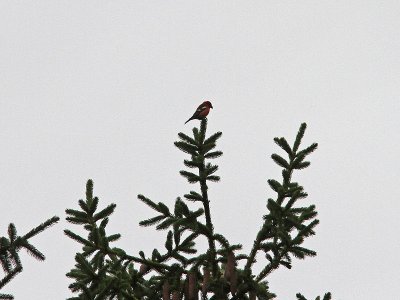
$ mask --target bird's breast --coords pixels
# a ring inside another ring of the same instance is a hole
[[[199,116],[203,118],[207,116],[210,110],[210,108],[208,107],[204,109],[199,113]]]

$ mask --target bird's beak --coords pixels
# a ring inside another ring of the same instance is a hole
[[[210,102],[210,107],[213,108],[212,104]]]

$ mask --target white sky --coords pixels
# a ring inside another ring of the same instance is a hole
[[[150,228],[139,228],[138,222],[154,213],[135,198],[140,192],[154,200],[168,203],[192,189],[178,173],[183,167],[184,154],[172,146],[180,130],[187,134],[198,121],[182,125],[204,99],[210,99],[215,107],[209,118],[209,131],[223,131],[219,146],[225,155],[218,160],[222,182],[210,186],[212,213],[217,231],[226,235],[234,243],[242,243],[247,252],[261,224],[267,198],[275,196],[267,186],[266,179],[279,177],[280,172],[269,157],[277,149],[272,140],[274,136],[286,136],[292,141],[301,122],[308,122],[305,143],[318,142],[321,146],[311,157],[311,167],[295,176],[310,195],[306,203],[316,203],[321,222],[316,235],[305,244],[318,252],[318,256],[295,263],[293,270],[279,269],[269,278],[271,290],[281,299],[294,299],[297,291],[314,300],[315,296],[331,290],[335,299],[397,299],[400,292],[399,192],[400,60],[400,3],[396,1],[162,1],[1,1],[0,6],[0,196],[1,210],[0,235],[4,235],[9,222],[14,222],[21,235],[55,214],[64,220],[31,241],[47,256],[46,262],[38,262],[26,254],[22,255],[24,271],[3,290],[12,293],[19,299],[64,299],[71,295],[67,287],[70,282],[64,275],[73,265],[78,245],[63,235],[63,228],[76,229],[64,221],[66,208],[76,208],[78,199],[84,197],[86,179],[92,178],[102,207],[114,201],[118,208],[110,220],[109,233],[123,233],[123,239],[115,244],[136,255],[141,248],[148,252],[164,243],[165,232],[156,233]]]

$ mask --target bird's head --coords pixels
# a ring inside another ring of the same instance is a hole
[[[210,108],[214,108],[213,107],[210,101],[204,101],[203,104]]]

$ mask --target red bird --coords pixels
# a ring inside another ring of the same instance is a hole
[[[190,121],[194,119],[202,120],[203,119],[207,116],[210,110],[210,108],[214,108],[213,107],[210,101],[204,101],[196,110],[191,118],[188,119],[185,123],[185,124]]]

